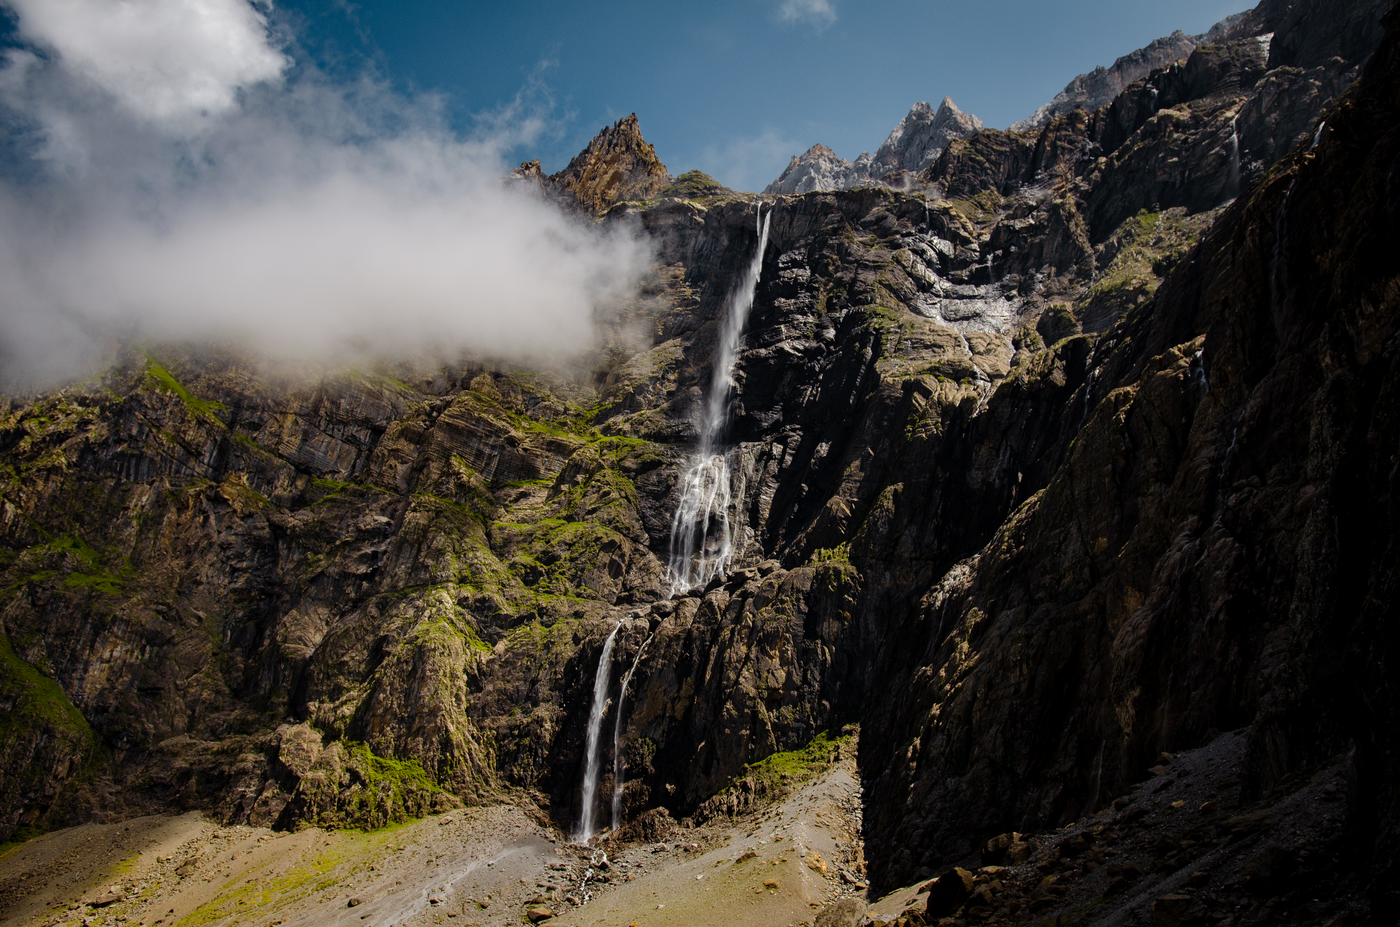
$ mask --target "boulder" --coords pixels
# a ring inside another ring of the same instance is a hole
[[[1026,861],[1031,853],[1031,847],[1023,841],[1020,832],[1003,833],[984,842],[981,853],[981,861],[984,866],[1001,865],[1017,865]]]
[[[956,867],[940,876],[930,884],[928,890],[929,894],[925,910],[925,918],[931,920],[951,915],[966,903],[972,896],[975,884],[975,876],[966,869]]]
[[[1061,858],[1073,858],[1088,851],[1092,843],[1092,838],[1086,834],[1077,834],[1066,838],[1058,844]]]
[[[865,914],[866,907],[865,903],[855,898],[842,898],[824,907],[816,918],[815,927],[856,927],[861,921]]]
[[[124,891],[118,886],[112,886],[91,899],[88,903],[92,908],[100,908],[123,902],[126,897]]]

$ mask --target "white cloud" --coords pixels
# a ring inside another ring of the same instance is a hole
[[[229,104],[201,119],[198,133],[173,133],[149,121],[159,101],[180,100],[180,80],[167,68],[134,82],[147,108],[111,106],[111,83],[95,82],[68,54],[49,58],[16,51],[0,64],[0,129],[9,156],[0,160],[0,373],[9,385],[44,385],[90,372],[116,344],[177,340],[233,342],[282,361],[358,363],[373,359],[455,359],[465,353],[534,362],[577,356],[595,346],[598,313],[631,293],[649,264],[650,252],[640,235],[627,228],[598,229],[521,190],[503,185],[506,152],[544,132],[548,122],[527,91],[514,104],[478,118],[479,133],[463,139],[443,126],[440,99],[403,97],[368,78],[345,86],[304,65],[294,79],[237,86],[254,70],[220,67]]]
[[[779,12],[780,19],[785,22],[807,23],[819,28],[829,25],[837,19],[836,11],[830,0],[783,0]]]
[[[136,116],[178,126],[204,114],[220,114],[235,108],[238,89],[280,78],[288,62],[282,53],[270,45],[266,17],[246,0],[4,0],[17,14],[19,31],[24,38],[56,53],[69,70],[103,88]]]

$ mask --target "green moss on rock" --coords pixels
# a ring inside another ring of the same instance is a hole
[[[679,176],[670,184],[660,191],[659,196],[663,198],[696,199],[701,197],[726,195],[734,192],[700,170],[692,170]]]
[[[220,425],[224,424],[217,413],[226,413],[226,407],[220,402],[201,399],[193,395],[189,390],[176,380],[174,376],[154,359],[148,356],[146,368],[146,372],[150,385],[158,391],[169,393],[180,398],[192,415],[210,420]]]
[[[54,804],[68,779],[83,769],[95,753],[98,742],[96,734],[59,685],[17,654],[8,635],[0,632],[0,703],[8,708],[0,717],[0,767],[6,774],[0,780],[0,841],[23,836],[19,828],[30,828],[24,832],[34,836],[45,812]]]

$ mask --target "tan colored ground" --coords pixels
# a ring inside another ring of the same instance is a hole
[[[473,915],[460,923],[517,924],[525,900],[562,873],[548,867],[566,865],[547,832],[514,806],[458,811],[371,834],[310,829],[293,834],[243,827],[220,827],[192,814],[176,817],[149,817],[114,825],[85,825],[38,838],[0,858],[0,923],[22,925],[197,925],[201,924],[296,925],[409,925]],[[120,894],[122,899],[98,908],[87,904]]]
[[[783,927],[814,921],[816,912],[838,896],[865,896],[859,847],[859,790],[849,758],[779,803],[745,817],[679,831],[668,843],[625,847],[578,848],[519,808],[507,805],[458,811],[370,834],[309,829],[294,834],[212,824],[195,814],[149,817],[111,825],[85,825],[41,837],[0,856],[0,924],[32,927],[249,925],[253,927],[411,927],[438,924],[491,926],[526,924],[531,907],[548,907],[558,927],[665,927],[669,925]],[[873,905],[871,913],[896,914],[916,893],[907,889]],[[605,869],[599,866],[604,851],[612,855]]]
[[[756,815],[694,832],[703,849],[672,857],[625,882],[632,868],[646,866],[651,847],[637,847],[618,855],[613,867],[620,879],[587,905],[564,912],[556,921],[561,927],[694,925],[782,927],[812,920],[814,912],[841,895],[863,895],[857,885],[863,867],[858,848],[859,793],[852,762],[846,760],[784,801]]]

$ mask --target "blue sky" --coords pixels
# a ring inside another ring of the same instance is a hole
[[[820,141],[848,159],[875,147],[915,101],[949,97],[996,128],[1029,115],[1074,77],[1179,28],[1193,34],[1250,5],[1246,0],[976,0],[721,0],[707,3],[585,2],[484,3],[441,0],[278,0],[308,54],[344,75],[368,66],[403,91],[440,93],[455,125],[467,130],[474,115],[504,106],[524,90],[531,103],[548,107],[548,132],[514,157],[539,157],[547,171],[557,171],[605,124],[635,110],[646,137],[673,173],[698,167],[739,189],[761,188],[781,171],[789,157]]]

